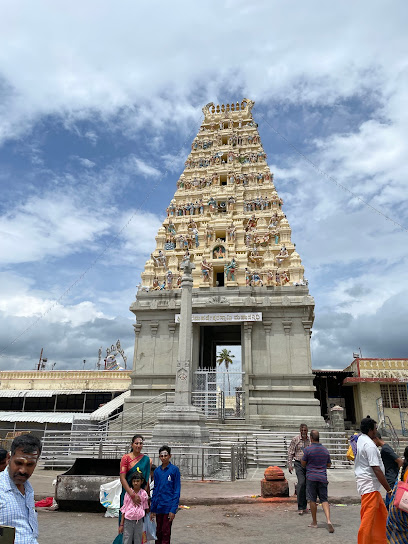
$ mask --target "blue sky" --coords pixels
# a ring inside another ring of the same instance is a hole
[[[313,367],[346,367],[359,346],[366,357],[406,357],[408,287],[407,258],[408,58],[405,23],[408,9],[405,2],[369,2],[330,4],[319,2],[235,1],[209,2],[204,6],[185,1],[138,5],[133,2],[37,2],[5,1],[0,22],[0,333],[0,369],[33,369],[41,351],[60,368],[95,367],[99,347],[107,348],[119,338],[131,362],[133,346],[133,315],[129,312],[146,258],[154,248],[154,239],[202,118],[201,108],[208,102],[226,103],[247,97],[256,101],[253,112],[275,181],[316,303],[316,317],[312,338]],[[404,228],[395,225],[318,172],[272,129],[285,138],[319,168]]]

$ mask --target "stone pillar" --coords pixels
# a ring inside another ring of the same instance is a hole
[[[188,260],[184,260],[181,266],[184,273],[182,278],[181,285],[182,292],[181,296],[180,317],[179,342],[178,347],[178,356],[175,386],[175,404],[181,406],[191,405],[191,391],[192,383],[191,360],[192,321],[192,294],[193,282],[192,271],[196,266]]]
[[[243,369],[245,373],[244,387],[245,395],[244,399],[245,403],[245,420],[249,422],[250,416],[250,376],[253,372],[252,363],[252,332],[253,322],[243,322],[244,340],[244,364]]]
[[[340,406],[337,405],[330,409],[331,415],[331,422],[332,428],[334,432],[345,432],[344,415],[344,409]]]
[[[209,432],[205,424],[205,417],[202,411],[191,405],[192,375],[192,355],[191,351],[192,339],[192,288],[193,284],[192,271],[195,267],[188,258],[183,261],[181,267],[184,272],[181,285],[182,291],[181,299],[178,353],[175,387],[175,400],[174,405],[166,405],[158,415],[158,420],[153,430],[153,442],[164,444],[185,444],[187,448],[196,444],[209,443]]]

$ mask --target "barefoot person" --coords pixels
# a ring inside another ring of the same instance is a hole
[[[303,457],[304,449],[310,445],[310,441],[308,435],[308,428],[306,424],[300,424],[300,434],[294,437],[291,441],[288,451],[288,459],[287,463],[289,472],[292,473],[293,469],[293,462],[298,482],[296,488],[297,492],[298,512],[300,516],[307,512],[306,485],[306,469],[302,466],[301,461]]]
[[[311,443],[309,447],[305,448],[303,457],[301,463],[306,470],[306,493],[310,504],[310,508],[312,516],[312,523],[308,526],[312,528],[317,528],[317,497],[319,497],[327,522],[329,533],[333,533],[334,529],[330,517],[330,509],[328,501],[328,490],[327,470],[331,465],[331,459],[328,451],[319,441],[319,432],[313,429],[310,433]]]
[[[373,441],[377,434],[377,426],[376,421],[367,417],[362,420],[360,426],[361,434],[358,439],[357,444],[357,452],[355,460],[355,473],[358,493],[361,495],[361,510],[360,512],[361,522],[358,534],[358,544],[387,544],[386,532],[387,510],[380,492],[382,486],[390,496],[392,491],[390,486],[385,477],[385,472],[383,463],[379,452],[376,445]]]

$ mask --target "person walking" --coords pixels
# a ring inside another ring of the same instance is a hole
[[[334,528],[331,522],[330,515],[330,509],[328,501],[328,487],[327,470],[331,465],[331,460],[330,455],[326,447],[321,444],[319,440],[319,432],[313,429],[310,433],[310,437],[311,445],[304,449],[304,454],[301,461],[302,467],[306,468],[306,494],[309,501],[312,518],[312,523],[308,526],[312,528],[317,528],[317,497],[319,497],[327,522],[329,533],[334,533]]]
[[[380,454],[374,442],[377,432],[377,422],[370,418],[364,418],[361,422],[360,426],[361,434],[358,439],[357,444],[357,451],[355,461],[355,474],[358,492],[361,496],[361,508],[360,513],[361,521],[358,536],[358,544],[387,544],[386,531],[387,511],[380,492],[382,486],[388,494],[391,494],[391,488],[385,477],[384,470],[384,466]]]
[[[8,466],[0,474],[0,525],[15,527],[15,544],[38,544],[38,523],[34,500],[34,490],[28,481],[35,469],[42,450],[42,445],[39,439],[31,434],[22,434],[14,439],[11,445],[11,450],[8,456]]]
[[[288,451],[288,457],[287,464],[289,472],[292,474],[293,468],[293,464],[295,469],[297,478],[297,485],[296,485],[298,509],[298,514],[302,515],[307,512],[306,485],[306,469],[302,466],[301,462],[304,453],[304,449],[310,445],[310,440],[308,436],[308,428],[306,424],[302,423],[300,426],[300,434],[294,437],[291,441]]]
[[[385,476],[387,481],[392,489],[394,488],[394,485],[398,477],[399,468],[403,465],[404,461],[400,458],[389,444],[385,443],[381,435],[377,430],[377,434],[374,440],[375,445],[380,448],[380,452],[381,458],[383,462],[385,470]],[[390,494],[386,493],[385,502],[388,511],[390,499]]]

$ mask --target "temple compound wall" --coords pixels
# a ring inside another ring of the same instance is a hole
[[[314,299],[310,296],[301,259],[291,239],[291,230],[283,208],[283,200],[278,196],[252,112],[253,102],[245,98],[241,103],[222,105],[209,104],[203,109],[204,119],[176,186],[174,196],[167,209],[167,216],[156,237],[156,247],[146,263],[136,300],[129,309],[136,315],[133,369],[131,376],[131,396],[126,400],[125,408],[174,388],[177,360],[179,328],[176,317],[180,312],[181,263],[186,257],[194,264],[193,277],[191,373],[194,381],[191,389],[204,395],[222,392],[231,412],[239,404],[241,408],[232,414],[251,423],[286,429],[305,421],[311,426],[322,426],[319,403],[314,397],[313,377],[311,369],[310,336],[314,318]],[[221,368],[217,363],[217,348],[224,346],[241,346],[240,382],[231,385],[233,370],[225,368],[220,382]]]

